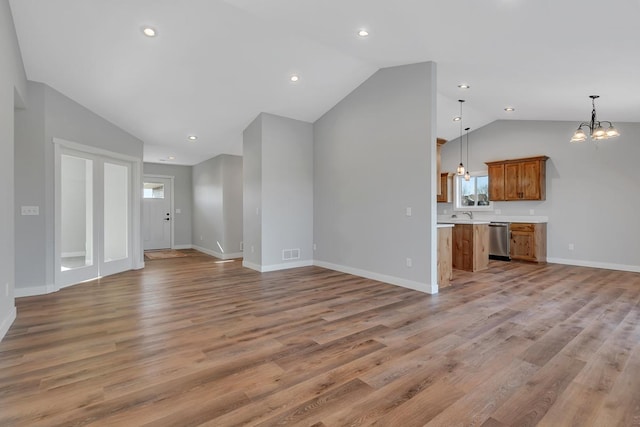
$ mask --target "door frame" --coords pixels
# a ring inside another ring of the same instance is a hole
[[[142,183],[143,185],[147,178],[153,179],[155,178],[166,179],[170,179],[170,190],[171,194],[170,207],[171,214],[170,229],[170,249],[174,249],[175,245],[174,239],[175,233],[174,234],[175,214],[175,202],[174,204],[175,196],[175,187],[174,183],[175,179],[175,176],[155,174],[144,174],[142,178]],[[144,246],[144,242],[141,242],[143,248]],[[144,200],[141,200],[141,203],[144,203]],[[143,228],[141,228],[142,233]]]
[[[64,150],[69,150],[96,156],[105,157],[130,163],[131,167],[130,197],[131,203],[131,227],[130,231],[132,263],[131,268],[135,270],[144,268],[144,259],[142,245],[141,212],[142,194],[142,159],[135,157],[59,138],[53,136],[52,141],[54,148],[54,172],[55,182],[59,182],[61,167],[61,155]],[[53,254],[54,284],[53,292],[73,284],[63,284],[59,278],[59,259],[59,248],[61,235],[60,222],[61,221],[59,207],[55,205],[54,212],[54,250]],[[54,205],[59,199],[59,185],[54,182]]]

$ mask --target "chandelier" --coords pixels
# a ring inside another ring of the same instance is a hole
[[[592,140],[599,140],[611,138],[619,136],[619,133],[610,121],[598,121],[596,116],[595,99],[599,98],[599,95],[591,95],[589,96],[592,100],[592,113],[590,122],[583,122],[578,127],[570,141],[576,143],[584,142],[588,137],[583,128],[588,128]],[[607,122],[609,127],[605,130],[602,124]]]

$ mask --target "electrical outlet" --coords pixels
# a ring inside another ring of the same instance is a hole
[[[529,212],[530,215],[534,215],[535,213],[534,209],[530,209]]]
[[[243,241],[241,241],[240,244],[240,251],[243,251]]]
[[[181,210],[180,208],[176,208],[175,211],[176,214],[181,214]]]
[[[39,215],[39,206],[21,206],[21,215],[26,216],[35,216]]]
[[[406,266],[410,268],[411,266],[412,268],[412,259],[410,258],[406,258]]]
[[[313,243],[313,250],[316,251],[317,250],[317,246],[316,243]]]
[[[575,250],[574,249],[574,243],[569,243],[568,245],[568,249],[571,251]]]
[[[495,209],[495,211],[494,211],[496,215],[500,215],[501,214],[501,210],[499,209]]]
[[[203,241],[203,237],[201,234],[199,237],[200,241]]]
[[[411,207],[407,207],[406,210],[406,216],[410,217],[411,215],[412,217],[412,209]]]
[[[251,249],[251,253],[254,253],[255,252],[255,248],[252,244]]]
[[[446,214],[448,214],[448,210],[446,208],[443,213]]]

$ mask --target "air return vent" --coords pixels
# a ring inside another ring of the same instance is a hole
[[[284,249],[282,252],[282,260],[287,261],[287,260],[291,260],[300,259],[300,249],[298,248],[296,249]]]

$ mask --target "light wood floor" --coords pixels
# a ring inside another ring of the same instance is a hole
[[[313,425],[446,426],[625,426],[640,425],[640,274],[556,265],[541,266],[493,261],[488,271],[472,274],[458,271],[452,287],[434,296],[315,267],[261,274],[242,268],[240,262],[214,264],[214,258],[204,255],[147,262],[146,268],[71,287],[50,295],[17,299],[18,317],[0,346],[0,426],[110,425],[149,426]]]

